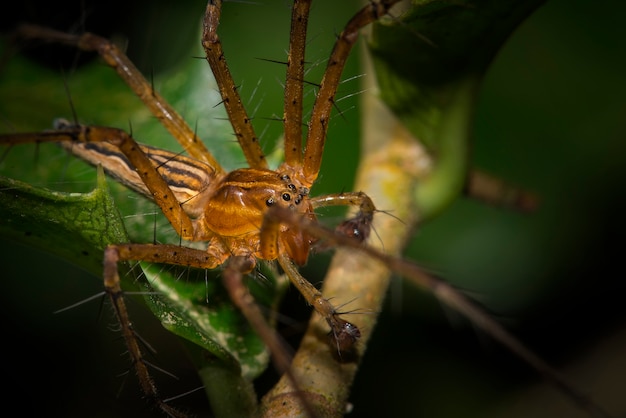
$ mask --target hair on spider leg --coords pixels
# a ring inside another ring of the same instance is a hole
[[[140,361],[151,370],[159,373],[154,376],[160,376],[158,379],[160,384],[166,386],[172,386],[180,389],[181,384],[189,378],[184,369],[178,369],[176,373],[170,371],[165,368],[158,365],[144,357]],[[122,378],[117,391],[117,397],[121,398],[122,394],[125,390],[127,383],[132,382],[133,372],[133,367],[128,367],[127,369],[117,374],[117,378]],[[132,330],[135,336],[146,352],[156,360],[160,353],[144,338],[136,330]],[[173,401],[191,395],[205,387],[200,386],[162,400],[164,403]],[[170,362],[167,358],[160,360]],[[120,330],[112,330],[118,332]]]
[[[350,310],[342,310],[342,308],[357,301],[360,298],[357,296],[352,299],[340,304],[335,306],[334,314],[340,315],[361,314],[375,314],[375,312],[361,308],[358,308]],[[330,302],[336,298],[331,296],[327,298]]]
[[[337,332],[332,326],[327,336],[331,339],[331,344],[335,345],[337,349],[336,355],[344,361],[351,361],[355,360],[358,354],[358,350],[357,346],[358,342],[361,337],[361,330],[367,330],[367,327],[360,326],[358,327],[351,322],[347,321],[342,321],[341,332]],[[377,315],[381,312],[376,312],[359,308],[351,310],[341,310],[341,308],[360,299],[356,297],[351,300],[336,306],[332,316],[361,315]],[[333,300],[333,297],[328,297],[329,301]]]
[[[161,323],[157,321],[152,326],[153,317],[149,321],[141,320],[141,333],[132,326],[132,333],[147,353],[151,356],[152,360],[142,357],[140,361],[149,368],[171,379],[158,379],[160,388],[171,388],[166,391],[171,393],[173,389],[180,390],[180,382],[186,382],[185,385],[198,380],[191,358],[187,358],[188,353],[180,341],[164,330]],[[156,298],[165,301],[165,296],[162,291],[155,290],[141,291],[131,291],[125,290],[123,295]],[[143,304],[134,298],[125,298],[129,303],[129,308],[133,305],[134,317],[143,312],[145,316]],[[157,275],[169,273],[166,265],[161,265],[156,273],[153,269],[150,274],[156,280]],[[115,324],[115,328],[110,328],[118,333],[121,329],[119,324]],[[125,376],[132,375],[130,367],[123,375]],[[181,268],[181,273],[190,269]],[[188,394],[194,393],[192,389]],[[176,398],[185,394],[174,396]],[[151,278],[147,277],[149,283]],[[158,364],[154,363],[158,359]]]
[[[63,308],[61,308],[53,312],[53,314],[58,314],[75,308],[90,302],[93,300],[100,298],[104,298],[106,295],[105,291],[98,293],[79,301],[67,306]]]
[[[145,364],[147,365],[153,370],[159,371],[161,373],[178,381],[181,379],[176,375],[175,374],[170,372],[163,368],[158,366],[151,362],[145,359],[144,360]],[[146,349],[150,352],[149,346],[146,347],[147,342],[141,338],[138,334],[135,334],[137,337],[142,343]],[[157,351],[154,351],[153,355],[155,355]]]
[[[272,279],[268,276],[270,275],[265,274],[261,268],[261,266],[257,265],[252,272],[248,273],[247,277],[252,280],[253,280],[257,283],[267,286],[271,285],[271,283]]]
[[[176,395],[163,399],[163,403],[167,403],[189,396],[205,389],[205,387],[204,386],[201,386],[194,388]]]
[[[271,318],[275,330],[277,334],[283,341],[289,355],[293,355],[298,345],[300,344],[302,336],[306,328],[306,322],[312,308],[304,306],[301,300],[299,304],[292,303],[284,300],[279,306],[268,306],[257,301],[257,305],[266,318]],[[277,370],[272,370],[268,374],[275,374]]]
[[[88,303],[94,300],[100,299],[99,307],[97,317],[99,321],[103,313],[103,306],[107,303],[106,292],[100,292],[89,297],[53,312],[54,314],[58,314],[66,312]],[[157,352],[153,345],[148,342],[137,330],[133,329],[133,332],[138,340],[151,355],[155,356]],[[129,295],[143,296],[152,295],[159,295],[159,292],[147,291],[125,291],[124,294]],[[146,361],[152,368],[172,377],[178,379],[174,374],[169,372],[164,369]],[[109,323],[108,329],[116,333],[120,331],[120,326],[118,322]],[[127,371],[131,371],[130,367]]]
[[[257,102],[256,103],[250,112],[250,119],[252,120],[256,119],[257,113],[263,102],[264,98],[267,93],[263,92],[261,97],[256,100],[256,94],[260,91],[260,87],[262,82],[262,78],[258,78],[257,81],[248,97],[246,99],[247,107],[249,110],[251,103]]]

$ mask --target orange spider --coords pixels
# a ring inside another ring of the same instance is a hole
[[[226,172],[197,137],[195,133],[115,45],[103,38],[87,33],[77,36],[34,26],[22,26],[18,31],[19,37],[68,44],[86,51],[96,51],[122,78],[183,147],[189,157],[137,143],[130,134],[115,128],[81,125],[62,120],[56,122],[54,131],[0,136],[0,142],[7,144],[34,142],[58,142],[75,155],[95,165],[102,165],[111,176],[157,203],[181,239],[207,243],[205,251],[178,245],[120,244],[107,246],[104,256],[104,284],[115,310],[134,367],[145,395],[155,401],[162,411],[172,416],[184,415],[159,397],[128,314],[122,292],[118,270],[119,261],[138,260],[209,269],[222,266],[224,283],[234,301],[269,347],[278,368],[293,382],[286,353],[242,283],[242,276],[252,271],[259,260],[277,261],[292,282],[329,325],[333,348],[341,354],[350,352],[360,336],[359,328],[342,318],[336,308],[298,272],[297,266],[305,263],[313,245],[320,239],[362,251],[372,259],[431,290],[441,299],[462,312],[559,385],[577,396],[543,361],[530,352],[483,312],[448,285],[426,274],[416,266],[360,245],[369,234],[375,207],[369,197],[360,192],[311,197],[310,192],[319,174],[329,120],[343,67],[361,28],[387,12],[396,0],[369,4],[352,18],[339,36],[318,91],[303,146],[302,111],[306,32],[310,1],[294,1],[284,101],[285,162],[276,170],[270,170],[226,64],[217,32],[222,2],[214,0],[207,5],[202,40],[207,59],[216,78],[226,110],[249,167]],[[331,233],[317,225],[315,209],[331,205],[357,206],[359,213],[336,228],[339,233]],[[314,414],[307,402],[303,402],[305,411]]]
[[[310,1],[295,1],[292,10],[292,22],[284,101],[284,163],[275,171],[270,169],[226,63],[217,31],[221,10],[221,0],[210,0],[207,5],[203,22],[202,45],[218,86],[233,129],[249,167],[226,172],[183,119],[153,88],[131,61],[110,41],[90,33],[72,35],[33,25],[22,25],[17,30],[17,37],[71,45],[85,51],[97,51],[107,64],[113,68],[187,152],[188,157],[137,143],[128,132],[116,128],[82,125],[58,119],[53,131],[5,135],[0,140],[6,144],[37,142],[58,142],[70,152],[95,165],[102,165],[108,174],[156,203],[182,240],[208,243],[205,251],[178,245],[129,243],[110,245],[104,251],[104,285],[113,305],[134,367],[145,395],[153,399],[165,413],[177,417],[181,413],[160,399],[129,317],[120,285],[118,262],[136,260],[210,269],[223,265],[223,280],[233,300],[269,347],[280,370],[289,374],[287,356],[277,338],[266,325],[258,307],[254,304],[242,282],[242,276],[254,270],[258,260],[277,261],[291,281],[320,315],[325,317],[338,352],[349,352],[360,335],[358,328],[344,319],[329,301],[299,273],[296,265],[304,264],[317,237],[296,224],[283,222],[276,215],[284,208],[314,223],[316,208],[333,205],[348,205],[360,208],[357,215],[339,226],[338,231],[362,242],[368,237],[375,206],[364,193],[356,192],[311,197],[309,193],[319,173],[329,121],[342,71],[360,29],[385,14],[397,0],[385,0],[367,5],[349,21],[337,40],[318,90],[303,146],[302,111],[306,32]]]

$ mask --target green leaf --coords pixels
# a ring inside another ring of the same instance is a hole
[[[129,241],[119,213],[108,190],[102,171],[97,186],[91,193],[63,193],[35,187],[23,182],[0,176],[0,217],[3,221],[0,225],[0,233],[6,236],[31,246],[46,250],[60,257],[70,260],[95,274],[102,274],[102,254],[106,244]]]
[[[509,36],[528,15],[544,2],[543,0],[471,1],[415,0],[399,18],[381,20],[374,25],[369,46],[371,52],[382,99],[431,154],[434,161],[432,172],[420,181],[414,192],[421,221],[431,218],[450,205],[464,187],[469,167],[469,154],[475,104],[480,84],[494,56]]]

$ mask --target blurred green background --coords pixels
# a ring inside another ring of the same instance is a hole
[[[463,199],[418,231],[407,256],[443,275],[486,306],[529,345],[617,416],[625,416],[626,340],[621,238],[626,229],[622,213],[626,209],[624,139],[626,132],[625,29],[622,23],[626,8],[622,3],[551,0],[534,13],[511,37],[488,72],[478,102],[472,154],[474,165],[541,195],[541,206],[535,214],[515,214]],[[585,416],[531,370],[449,309],[397,279],[392,284],[386,306],[353,388],[351,417],[523,417]],[[117,376],[128,368],[122,343],[108,327],[113,324],[109,308],[94,301],[55,316],[52,312],[101,292],[100,279],[34,250],[4,239],[0,256],[3,277],[2,306],[6,332],[4,358],[18,366],[6,373],[10,399],[24,393],[34,401],[20,405],[22,415],[75,416],[149,416],[132,374],[126,379]],[[222,127],[202,126],[217,101],[207,86],[207,103],[199,110],[177,96],[188,81],[179,70],[192,61],[196,72],[209,72],[205,62],[191,58],[202,54],[198,42],[199,17],[205,5],[201,0],[176,7],[168,2],[87,4],[85,15],[78,4],[23,2],[22,14],[2,16],[3,30],[21,18],[48,24],[62,17],[59,28],[69,30],[84,17],[86,29],[107,36],[129,39],[129,53],[145,72],[154,73],[157,86],[168,92],[192,126],[197,119],[205,139],[220,131],[214,147],[230,146]],[[280,124],[267,119],[281,114],[283,67],[256,58],[284,59],[289,27],[288,2],[280,0],[252,4],[230,3],[225,6],[220,32],[234,78],[241,82],[242,95],[256,116],[255,125],[267,144],[280,134]],[[39,86],[40,72],[18,82],[8,76],[13,60],[2,63],[0,113],[5,132],[34,122],[47,129],[54,117],[70,117],[56,55],[47,73],[56,82]],[[116,79],[106,71],[93,78],[70,73],[68,84],[81,121],[97,123],[116,117],[123,128],[132,120],[134,132],[152,142],[167,135],[123,113],[137,105],[118,90]],[[333,119],[322,172],[313,194],[350,190],[358,161],[358,96],[338,102],[344,116]],[[134,322],[141,325],[141,334],[160,351],[155,363],[179,375],[180,381],[158,377],[164,394],[177,394],[200,385],[181,345],[135,303]],[[324,60],[336,33],[357,7],[356,2],[316,1],[309,31],[310,61]],[[56,151],[41,147],[38,153],[27,148],[34,169],[53,163],[68,164]],[[92,182],[81,185],[63,178],[66,184],[44,183],[47,187],[90,190]],[[311,259],[305,273],[314,282],[321,280],[315,267],[326,260]],[[204,408],[201,392],[184,401],[196,412]],[[342,85],[339,97],[360,91],[357,79]],[[293,291],[288,294],[285,309],[305,304]],[[317,80],[321,64],[306,79]],[[352,59],[351,72],[358,74],[357,61]],[[235,158],[227,163],[231,168],[241,162]],[[270,371],[258,385],[272,379]],[[42,177],[35,171],[30,182]],[[21,107],[21,116],[10,113]]]

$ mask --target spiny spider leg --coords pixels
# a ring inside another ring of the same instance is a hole
[[[311,199],[312,204],[314,208],[343,205],[358,209],[357,213],[352,217],[347,219],[336,227],[336,231],[343,235],[354,238],[362,242],[367,240],[371,232],[373,217],[376,209],[372,200],[369,196],[362,192],[349,192],[347,193],[333,194],[316,197]]]
[[[167,414],[174,417],[186,417],[160,399],[154,382],[147,368],[125,305],[118,270],[118,263],[122,261],[139,260],[149,262],[165,262],[169,264],[204,269],[213,269],[219,261],[212,258],[206,251],[173,245],[161,244],[122,244],[107,246],[104,256],[104,277],[105,289],[110,298],[119,319],[122,334],[126,343],[143,391],[151,399]],[[251,256],[232,256],[223,264],[222,281],[231,298],[270,350],[275,365],[281,373],[289,377],[293,385],[297,387],[297,381],[290,370],[290,356],[282,341],[273,329],[269,327],[261,310],[243,282],[243,275],[251,272],[256,267],[256,258]],[[306,399],[302,398],[300,404],[309,417],[317,416]]]
[[[116,128],[76,125],[68,125],[66,121],[57,121],[57,130],[35,133],[16,133],[2,138],[2,142],[13,144],[40,142],[69,142],[69,148],[73,149],[72,144],[77,147],[82,143],[107,143],[114,146],[129,160],[142,182],[151,193],[151,197],[160,208],[178,234],[184,239],[192,239],[194,235],[194,228],[188,214],[184,211],[162,175],[156,171],[155,166],[150,160],[131,136],[124,131]]]
[[[125,54],[112,42],[99,36],[89,33],[84,33],[80,35],[74,35],[35,25],[24,24],[17,27],[15,35],[17,39],[32,40],[69,45],[84,51],[95,51],[104,59],[105,63],[115,70],[123,80],[141,100],[144,104],[183,147],[190,156],[209,165],[217,172],[223,172],[221,166],[214,158],[194,132],[185,121],[153,87]]]
[[[208,0],[203,21],[202,45],[205,51],[206,58],[212,70],[221,94],[225,108],[237,139],[243,151],[249,166],[253,168],[267,168],[268,165],[249,117],[228,68],[217,31],[221,12],[222,0]]]
[[[304,157],[303,176],[308,182],[313,183],[319,174],[330,115],[334,105],[334,98],[339,85],[342,72],[351,50],[358,38],[360,29],[386,15],[390,9],[399,0],[382,0],[378,2],[371,1],[351,18],[338,37],[336,41],[329,59],[314,103],[308,128],[306,147]]]
[[[301,165],[302,155],[303,88],[305,59],[306,33],[307,32],[309,11],[311,0],[302,1],[296,0],[292,7],[292,11],[289,50],[285,83],[284,106],[283,118],[284,122],[284,136],[285,164],[293,167]]]
[[[183,247],[163,245],[159,246],[148,244],[127,244],[125,245],[111,245],[106,248],[104,254],[103,273],[105,290],[110,299],[120,326],[121,333],[128,349],[128,353],[130,357],[144,395],[150,399],[166,414],[172,417],[184,417],[188,416],[165,403],[159,395],[157,388],[144,360],[143,354],[133,327],[129,317],[120,283],[120,279],[118,271],[118,262],[131,260],[160,261],[166,254],[178,256],[177,260],[186,261],[199,260],[197,252],[202,252],[206,258],[206,252]]]

